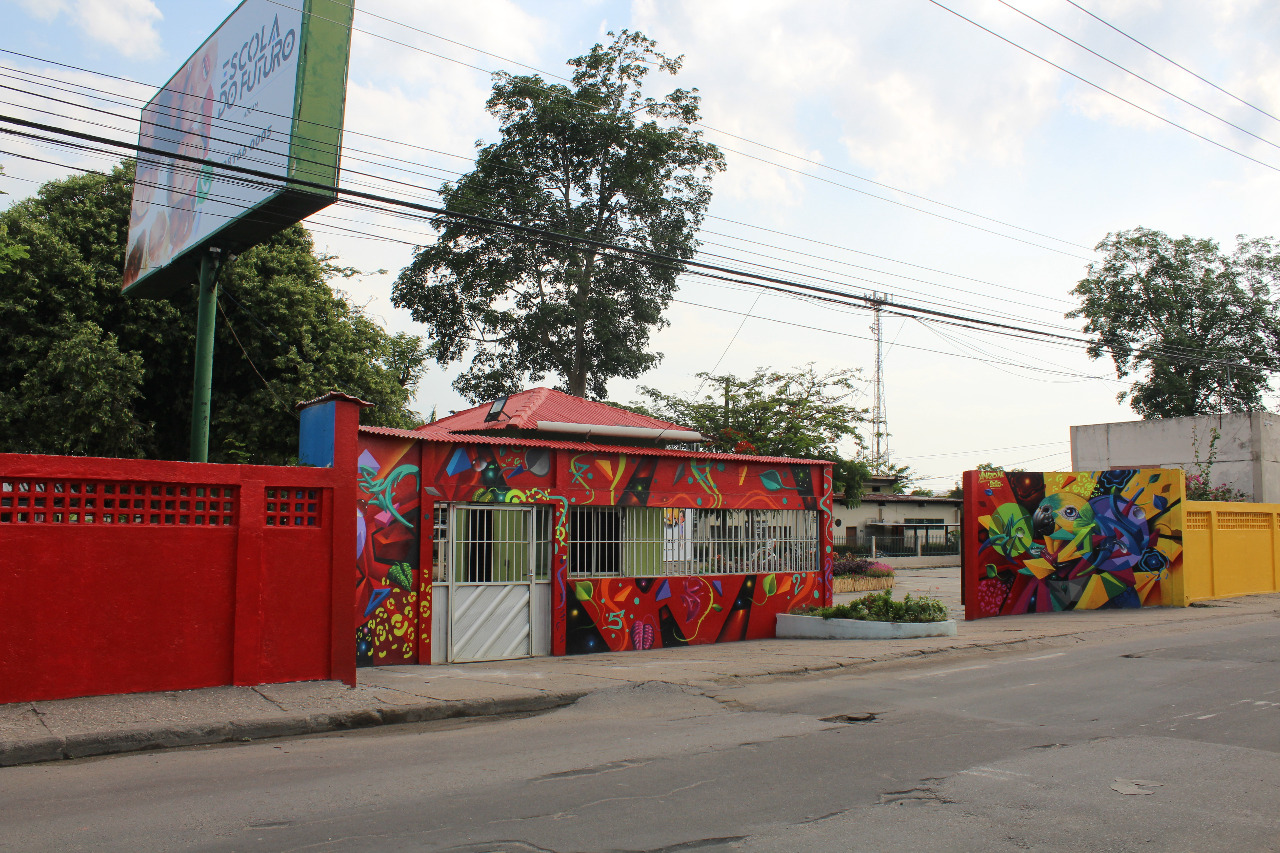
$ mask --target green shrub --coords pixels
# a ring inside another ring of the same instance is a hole
[[[812,608],[796,612],[800,615],[818,616],[825,619],[853,619],[871,621],[917,623],[946,621],[949,617],[945,604],[940,600],[928,597],[913,598],[909,593],[900,601],[894,601],[890,591],[869,594],[853,602],[828,607]]]

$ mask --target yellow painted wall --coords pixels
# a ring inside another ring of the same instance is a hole
[[[1280,591],[1280,504],[1187,501],[1185,509],[1183,564],[1180,576],[1171,586],[1168,604],[1184,606],[1194,601]]]

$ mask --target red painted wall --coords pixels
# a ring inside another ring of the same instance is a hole
[[[348,531],[355,493],[341,469],[295,468],[0,454],[0,703],[91,695],[333,678],[355,683],[348,619],[353,605],[347,557],[353,548]],[[343,625],[335,631],[334,613],[342,613]]]

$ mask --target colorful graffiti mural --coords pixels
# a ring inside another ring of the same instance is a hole
[[[820,574],[813,572],[789,574],[724,575],[639,578],[572,579],[569,583],[574,596],[568,607],[566,653],[573,654],[658,648],[773,637],[776,614],[822,603]]]
[[[553,506],[551,647],[553,655],[585,650],[593,630],[598,648],[637,648],[772,636],[775,612],[829,600],[831,563],[830,473],[822,474],[821,463],[795,463],[619,452],[582,452],[561,448],[427,440],[362,433],[359,444],[358,562],[356,619],[358,663],[367,666],[430,661],[431,571],[418,563],[423,543],[420,519],[429,519],[431,503],[539,503]],[[615,597],[624,585],[631,585],[633,608],[614,617],[603,598],[594,606],[580,598],[582,579],[568,579],[568,515],[572,505],[668,508],[674,510],[671,536],[679,536],[680,508],[824,510],[817,572],[589,580],[593,591],[606,589]],[[693,618],[681,602],[706,600],[707,612]],[[624,618],[629,646],[622,643],[616,618]],[[653,597],[665,593],[674,598],[675,606]],[[635,600],[656,605],[637,611]]]
[[[1138,469],[1097,472],[1048,473],[972,471],[965,474],[965,522],[966,543],[964,565],[966,618],[1063,610],[1132,607],[1162,603],[1170,576],[1181,569],[1184,489],[1181,471],[1174,469]]]
[[[415,663],[418,659],[420,582],[422,576],[419,565],[421,525],[420,496],[421,484],[417,441],[377,439],[366,441],[362,439],[358,455],[356,632],[357,666]],[[430,595],[421,596],[428,617],[421,623],[429,627]],[[429,642],[429,630],[421,640]]]
[[[812,465],[775,463],[619,453],[579,453],[556,449],[478,444],[429,443],[423,448],[423,466],[428,482],[427,494],[442,500],[516,503],[549,500],[551,495],[561,496],[569,503],[587,505],[817,509],[819,502]]]

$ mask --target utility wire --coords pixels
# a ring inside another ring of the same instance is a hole
[[[1160,115],[1065,68],[945,5],[937,0],[927,0],[928,2],[1019,50],[1055,68],[1073,78],[1162,122],[1223,150],[1236,155],[1270,170],[1280,172],[1280,168],[1212,139],[1170,119]]]
[[[1279,145],[1233,122],[1195,104],[1136,72],[1116,62],[1024,11],[1003,0],[998,0],[1001,4],[1043,28],[1055,34],[1118,69],[1153,87],[1189,107],[1269,146],[1280,149]]]
[[[894,187],[867,179],[852,173],[826,166],[798,155],[791,154],[761,143],[699,123],[693,123],[697,126],[741,140],[840,173],[912,197],[924,200],[942,207],[997,224],[1073,246],[1088,248],[1079,244],[1009,223],[952,205],[941,202]],[[850,190],[873,198],[968,227],[1044,249],[1076,257],[1080,257],[1069,252],[1045,246],[985,228],[881,196],[863,191],[835,181],[824,179],[806,172],[742,152],[726,148],[725,150],[804,176]],[[384,35],[353,27],[353,32],[358,32],[419,52],[475,70],[492,75],[493,71],[433,52],[417,46]],[[0,52],[46,62],[88,73],[97,73],[87,69],[43,59],[11,50],[0,49]],[[303,11],[277,0],[268,0],[276,5],[296,11]],[[102,75],[139,85],[145,85],[129,78],[117,77],[113,75]],[[312,17],[326,21],[334,20],[311,12]],[[378,137],[373,137],[397,144],[403,144],[396,141]],[[307,122],[322,127],[330,127],[314,122]],[[369,134],[357,134],[365,136]]]
[[[1036,236],[1088,250],[1090,247],[987,216],[914,193],[849,172],[794,153],[699,122],[693,122],[692,125],[795,159],[799,161],[945,208]],[[568,82],[572,80],[440,35],[422,29],[399,20],[361,10],[360,13],[410,30],[434,38],[531,70],[536,73]],[[398,45],[490,74],[494,72],[399,41],[383,35],[353,28],[357,32],[386,40]],[[721,146],[725,150],[818,180],[826,180],[801,171]],[[268,0],[276,5],[295,11],[303,11],[279,0]],[[896,204],[900,202],[867,193],[872,197]],[[831,181],[825,181],[857,192],[861,191]],[[330,20],[311,12],[312,16],[326,21]],[[927,211],[919,211],[932,215],[938,215]],[[904,205],[913,210],[920,209]],[[1056,251],[1048,247],[1038,247]]]
[[[489,228],[501,228],[568,245],[586,245],[654,264],[670,263],[677,270],[691,268],[695,271],[728,274],[752,279],[751,284],[776,289],[779,285],[804,291],[812,295],[839,299],[869,307],[878,306],[887,313],[908,316],[924,315],[932,319],[957,321],[990,331],[1023,333],[1047,339],[1089,345],[1091,340],[1063,335],[885,300],[691,260],[684,260],[641,249],[614,244],[581,236],[563,234],[540,228],[430,206],[365,192],[339,188],[338,195],[348,204],[379,210],[385,209],[369,202],[428,213],[433,221],[441,217],[458,219]],[[0,115],[0,121],[11,124],[134,151],[163,156],[174,160],[204,164],[200,158],[167,152],[7,116]],[[268,180],[271,188],[280,189],[281,176],[244,167],[216,164],[219,170]],[[86,146],[1,127],[0,132],[16,136],[82,148]],[[290,178],[289,183],[295,187],[334,193],[334,187]],[[1201,358],[1199,363],[1210,363],[1215,360]]]
[[[1280,121],[1278,117],[1264,109],[1242,98],[1195,72],[1107,21],[1072,0],[1064,0],[1069,4],[1119,34],[1197,79],[1251,109],[1276,121]]]
[[[45,98],[50,100],[88,110],[103,113],[118,118],[126,120],[131,120],[129,117],[120,115],[116,113],[87,105],[78,104],[62,99],[54,98],[51,96],[27,90],[18,89],[11,87],[0,86],[0,88],[9,88],[15,91],[35,97]],[[382,180],[386,182],[404,187],[418,188],[416,184],[412,184],[377,175],[372,173],[349,169],[344,169],[344,174],[349,175],[358,175],[368,177],[377,180]],[[872,270],[876,272],[901,278],[918,281],[938,287],[956,290],[960,292],[970,292],[960,288],[956,288],[952,286],[943,285],[933,282],[926,282],[920,279],[912,279],[912,277],[902,275],[878,270]],[[72,117],[73,120],[78,121],[94,126],[106,127],[122,133],[128,133],[125,129],[103,124],[93,122],[77,117]],[[8,103],[26,110],[50,114],[49,111],[43,111],[25,104],[15,104],[12,102],[6,102],[0,101],[0,103]],[[400,167],[392,166],[391,168],[417,175],[423,177],[433,177],[422,173]],[[348,179],[346,183],[355,186],[363,186],[369,188],[373,187],[366,182],[354,181]],[[257,158],[246,157],[245,159],[250,162],[255,162],[265,165],[275,165]],[[887,289],[883,282],[869,280],[878,287]],[[365,158],[354,157],[356,158],[347,158],[370,163],[376,162]],[[727,236],[731,239],[736,239],[754,243],[758,241],[751,241],[730,235],[722,235]],[[232,142],[212,135],[209,138],[219,141],[230,143]],[[888,258],[882,258],[891,262],[904,263],[908,263]],[[846,264],[846,262],[834,261],[836,263],[857,267],[859,265]],[[61,87],[53,86],[49,87],[64,91],[70,91]],[[486,202],[478,202],[483,206],[491,206]],[[1002,316],[1009,317],[1009,315],[1001,315],[995,311],[994,316]],[[440,171],[450,171],[448,170],[441,170],[436,167],[427,167]],[[156,124],[153,122],[149,122],[144,119],[144,124]],[[440,195],[439,191],[432,191],[436,196]],[[422,198],[426,198],[420,195],[416,195],[413,197]],[[870,253],[860,253],[875,257],[881,257],[868,254]],[[790,251],[795,252],[795,250],[781,249],[784,251]],[[798,238],[797,235],[784,235]],[[62,113],[57,113],[58,117],[62,117]],[[780,248],[782,247],[770,246],[770,248]],[[1016,292],[1020,292],[1012,288],[1008,288]],[[736,223],[734,224],[747,225],[744,223]],[[82,87],[83,88],[91,89],[93,87]],[[774,233],[783,234],[783,232],[772,232]],[[990,286],[1003,287],[999,285],[992,285]],[[0,76],[12,76],[8,75],[0,74]],[[765,257],[773,257],[777,259],[774,255]],[[918,266],[911,264],[906,264],[910,266]],[[943,274],[955,275],[943,272]],[[907,289],[906,292],[914,292]],[[772,229],[764,229],[763,230],[769,231]],[[759,245],[770,245],[768,244],[758,244]],[[1026,306],[1029,307],[1039,307],[1037,306]],[[839,249],[845,247],[835,247]],[[1048,309],[1038,309],[1042,311]],[[408,161],[399,161],[403,163]],[[826,246],[831,244],[822,244]],[[41,85],[49,85],[47,84],[38,84]],[[732,222],[732,220],[723,220],[728,221]],[[811,242],[819,242],[817,241],[808,241]],[[855,252],[858,250],[850,250]],[[963,305],[965,303],[957,303]],[[746,227],[753,227],[748,225]]]

